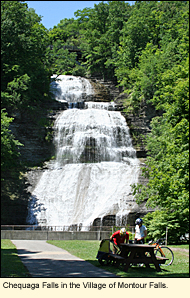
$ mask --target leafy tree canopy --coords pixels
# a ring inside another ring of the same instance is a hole
[[[8,108],[25,109],[43,100],[45,94],[48,94],[49,86],[49,69],[48,71],[45,52],[48,44],[49,44],[47,30],[41,23],[40,25],[41,18],[37,15],[33,9],[27,9],[27,4],[22,1],[1,1],[1,75],[2,79],[1,90],[4,95],[2,98],[2,106]]]

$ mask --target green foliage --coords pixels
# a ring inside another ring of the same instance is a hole
[[[167,231],[168,244],[175,243],[180,240],[180,236],[184,235],[187,231],[188,219],[188,212],[185,213],[175,212],[170,213],[170,211],[165,209],[163,210],[156,210],[155,212],[149,213],[143,218],[143,219],[148,231],[148,235],[146,240],[150,240],[151,239],[156,240],[160,238],[165,238],[166,236],[166,226],[168,230],[169,231]]]
[[[27,4],[20,1],[1,1],[1,75],[2,79],[1,90],[3,92],[2,103],[2,107],[11,109],[15,108],[21,110],[29,109],[32,105],[44,100],[44,93],[48,94],[49,90],[49,72],[45,52],[49,42],[48,40],[47,29],[40,23],[41,19],[35,12],[33,9],[27,9]]]
[[[80,61],[77,61],[77,54],[74,50],[80,51],[81,46],[79,40],[79,35],[78,22],[72,18],[73,19],[68,19],[64,18],[66,19],[61,20],[59,24],[49,31],[49,38],[51,46],[48,47],[46,55],[47,55],[49,62],[52,75],[53,74],[61,75],[62,74],[67,74],[85,76],[85,70]]]
[[[9,168],[9,170],[13,168],[17,165],[18,161],[19,152],[18,151],[18,147],[23,145],[18,141],[16,140],[15,139],[9,128],[10,123],[13,121],[13,118],[9,118],[6,113],[4,109],[2,109],[1,112],[1,164],[2,176]]]
[[[162,112],[162,116],[153,118],[151,124],[151,132],[146,139],[146,147],[148,155],[146,163],[147,167],[143,169],[143,174],[148,180],[147,185],[137,185],[133,187],[137,202],[141,203],[142,201],[147,200],[147,205],[157,210],[143,218],[148,226],[149,236],[155,238],[161,237],[165,235],[166,225],[169,230],[169,241],[178,241],[181,235],[188,231],[189,219],[189,76],[189,50],[188,41],[189,37],[188,4],[187,2],[174,1],[152,2],[143,1],[136,4],[129,20],[125,25],[123,29],[123,34],[116,64],[116,74],[125,91],[128,95],[125,104],[126,108],[126,112],[137,111],[142,102],[152,103],[156,109]],[[139,34],[139,41],[134,35]],[[141,27],[142,33],[139,32]],[[137,24],[141,24],[139,28]]]
[[[85,9],[81,11],[79,10],[75,13],[79,26],[80,40],[86,67],[88,72],[92,74],[100,74],[104,77],[113,77],[114,75],[115,62],[117,54],[119,43],[119,39],[120,33],[124,23],[129,16],[131,6],[123,1],[110,1],[107,3],[101,2],[97,5],[94,6],[94,9]]]
[[[17,171],[20,142],[15,139],[12,132],[9,128],[9,124],[13,121],[15,112],[19,111],[20,116],[25,112],[29,114],[36,109],[38,105],[48,99],[49,90],[50,74],[46,53],[46,49],[49,42],[48,31],[41,23],[41,17],[37,15],[33,9],[28,9],[27,4],[22,1],[1,1],[1,87],[1,101],[2,109],[1,113],[2,121],[1,144],[1,157],[2,175],[10,170]]]
[[[75,65],[75,58],[76,54],[74,53],[69,53],[68,49],[64,49],[62,44],[58,41],[59,42],[55,42],[53,46],[53,50],[54,51],[50,52],[52,65],[52,73],[59,74],[57,75],[64,74],[71,74],[72,70]]]
[[[155,118],[152,121],[152,128],[151,132],[147,138],[147,148],[149,155],[146,163],[148,167],[144,169],[144,176],[148,178],[148,182],[146,186],[138,185],[134,187],[134,193],[138,202],[141,203],[145,198],[147,201],[147,205],[153,208],[157,208],[159,209],[144,218],[149,218],[151,227],[149,233],[153,237],[161,237],[167,226],[171,231],[168,238],[172,241],[179,239],[179,237],[187,232],[189,224],[189,143],[188,139],[189,131],[189,122],[184,118],[174,126],[172,126],[171,122],[167,122],[167,116],[170,110],[161,117]]]
[[[130,104],[135,107],[143,100],[154,103],[157,109],[161,109],[162,98],[159,96],[165,86],[170,84],[174,86],[176,79],[187,75],[188,68],[184,71],[183,67],[185,66],[187,59],[189,50],[188,43],[189,38],[188,21],[188,3],[177,1],[162,2],[150,1],[141,1],[133,10],[131,16],[123,28],[123,35],[120,39],[120,44],[117,61],[115,62],[116,68],[115,72],[120,83],[130,95]],[[167,91],[170,93],[169,85]],[[135,27],[139,24],[139,29]],[[171,23],[173,27],[171,29]],[[172,9],[172,14],[170,13]]]

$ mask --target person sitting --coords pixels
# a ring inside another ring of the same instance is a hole
[[[135,232],[134,243],[137,244],[144,244],[144,240],[147,236],[147,229],[143,224],[142,226],[143,220],[141,218],[137,218],[139,219],[136,219],[135,224],[136,225],[135,228]]]
[[[114,232],[110,238],[111,242],[112,240],[116,246],[120,247],[120,244],[125,242],[126,240],[126,244],[128,242],[129,238],[129,233],[125,230],[127,229],[123,228],[122,229],[115,232]],[[114,254],[116,253],[116,249],[113,245],[113,252]]]

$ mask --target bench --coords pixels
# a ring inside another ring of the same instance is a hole
[[[116,254],[112,254],[114,253],[110,254],[109,253],[109,257],[113,262],[113,266],[114,264],[117,268],[118,267],[120,263],[124,263],[125,262],[125,258],[122,257]]]
[[[149,255],[148,257],[144,258],[139,258],[141,257],[135,258],[133,259],[133,263],[136,264],[142,263],[147,264],[154,264],[154,262]],[[165,263],[168,259],[168,258],[157,256],[156,257],[156,262],[159,264],[165,264]]]

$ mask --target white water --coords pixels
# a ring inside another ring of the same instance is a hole
[[[67,163],[93,162],[112,161],[120,162],[129,157],[135,157],[136,153],[132,146],[128,128],[126,124],[125,119],[120,112],[94,109],[86,109],[82,110],[76,109],[68,109],[59,116],[55,124],[55,128],[57,132],[55,139],[57,147],[57,153],[56,166],[59,167]]]
[[[50,226],[63,226],[78,225],[89,226],[97,218],[102,218],[107,215],[116,214],[117,219],[127,215],[129,211],[127,203],[127,199],[131,196],[131,184],[138,182],[139,168],[139,162],[136,157],[136,153],[132,146],[128,128],[125,119],[120,112],[112,111],[108,111],[108,107],[111,103],[94,103],[85,103],[85,109],[69,109],[62,112],[57,119],[55,123],[55,143],[57,148],[56,159],[51,169],[45,170],[32,194],[29,206],[28,223],[33,224],[42,224]],[[71,76],[62,76],[59,85],[61,88],[61,98],[56,98],[62,100],[66,98],[69,101],[75,99],[79,96],[79,101],[83,100],[82,94],[86,90],[86,95],[93,94],[93,90],[84,79]],[[81,87],[82,91],[79,87],[79,81],[85,84],[88,88]],[[68,78],[75,86],[66,86],[68,82]],[[72,97],[69,94],[71,89]]]
[[[85,96],[94,94],[93,88],[92,87],[90,83],[87,79],[80,77],[76,77],[69,75],[59,75],[56,82],[52,82],[51,85],[52,91],[58,101],[65,102],[79,102],[83,101]],[[53,74],[52,79],[57,77],[58,76],[54,75]]]

